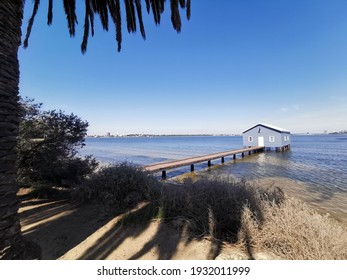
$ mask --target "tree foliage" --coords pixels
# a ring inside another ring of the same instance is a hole
[[[110,18],[115,26],[116,38],[119,52],[121,50],[122,38],[121,0],[85,0],[84,31],[81,47],[82,54],[86,52],[90,32],[93,37],[94,35],[94,16],[95,14],[99,15],[102,26],[104,30],[108,31]],[[130,34],[136,32],[137,28],[137,20],[140,27],[141,34],[144,40],[146,36],[145,28],[143,22],[141,0],[124,0],[124,6],[125,6],[127,30]],[[186,9],[186,13],[187,19],[190,19],[191,8],[191,0],[170,0],[171,15],[171,19],[173,27],[177,32],[181,32],[181,23],[180,8]],[[76,27],[78,21],[76,13],[76,0],[63,0],[64,10],[66,17],[70,36],[74,38]],[[165,0],[145,0],[147,13],[152,12],[155,24],[160,24],[161,18],[161,14],[164,12]],[[38,11],[40,3],[40,0],[34,0],[33,12],[28,24],[26,36],[24,42],[24,47],[28,47],[28,43],[35,17]],[[53,0],[49,0],[47,18],[47,24],[51,26],[53,19]]]
[[[43,111],[41,103],[34,103],[34,100],[26,99],[20,101],[21,109],[21,119],[19,128],[18,149],[18,177],[20,182],[28,184],[38,183],[51,184],[60,184],[65,181],[75,181],[87,174],[91,173],[97,165],[95,160],[90,155],[84,158],[78,157],[78,149],[84,146],[84,141],[87,131],[88,123],[82,120],[77,116],[73,114],[69,115],[60,110]]]

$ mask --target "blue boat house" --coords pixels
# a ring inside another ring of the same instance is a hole
[[[274,149],[277,151],[282,151],[290,149],[291,139],[291,135],[289,131],[285,129],[271,125],[259,123],[243,132],[243,147],[251,147],[258,146],[263,147],[266,149]]]

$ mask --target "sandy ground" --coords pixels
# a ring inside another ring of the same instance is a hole
[[[181,222],[169,222],[150,221],[138,223],[128,223],[124,226],[123,219],[125,214],[108,219],[95,205],[86,205],[79,207],[73,206],[69,202],[62,200],[57,201],[38,199],[23,200],[20,210],[20,215],[23,233],[26,238],[38,244],[42,250],[42,259],[90,259],[94,260],[103,259],[145,259],[149,260],[170,259],[215,259],[218,255],[237,250],[230,245],[224,245],[205,238],[200,240],[191,238]],[[141,205],[132,212],[141,212],[147,205]]]
[[[228,244],[224,244],[205,238],[200,239],[190,237],[183,223],[178,221],[164,222],[155,221],[124,223],[125,214],[108,217],[95,205],[85,205],[77,207],[64,200],[23,199],[20,209],[20,216],[23,234],[28,239],[38,244],[42,250],[42,259],[117,259],[121,260],[136,259],[158,260],[163,259],[194,259],[199,260],[219,258],[232,255],[237,259],[242,252],[235,246]],[[277,178],[269,178],[256,181],[257,183],[265,186],[275,184],[281,187],[288,194],[303,200],[323,214],[330,213],[333,218],[340,221],[343,225],[347,226],[347,220],[346,205],[347,197],[338,193],[328,197],[318,194],[291,180],[285,180]],[[133,210],[134,215],[140,214],[147,208],[144,204]],[[276,255],[268,257],[265,252],[259,259],[275,259]],[[258,252],[251,252],[251,256],[246,254],[242,258],[254,257]]]

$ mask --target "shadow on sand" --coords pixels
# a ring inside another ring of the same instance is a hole
[[[43,201],[24,201],[20,213],[23,234],[27,239],[35,242],[41,246],[42,252],[42,259],[87,259],[91,260],[114,259],[157,259],[161,260],[178,259],[215,259],[221,252],[224,244],[223,240],[218,238],[212,238],[207,231],[199,235],[193,234],[188,230],[189,222],[185,220],[153,221],[152,217],[158,206],[153,203],[143,203],[132,210],[117,216],[105,216],[98,205],[87,205],[77,206],[63,200],[55,201],[45,200]],[[211,217],[211,213],[215,213],[213,208],[201,214],[207,230]],[[233,228],[233,242],[237,242],[237,234],[240,224],[236,219]],[[250,259],[254,259],[250,242],[246,242],[246,249]],[[191,254],[188,248],[193,248]],[[214,219],[220,219],[220,217],[212,217]],[[220,232],[224,229],[215,229]],[[215,235],[219,237],[223,235]]]
[[[75,247],[110,219],[101,213],[95,205],[85,205],[81,207],[71,204],[65,200],[60,200],[56,201],[52,200],[28,200],[23,202],[19,211],[23,234],[25,238],[38,244],[42,250],[42,259],[57,259],[71,249]]]

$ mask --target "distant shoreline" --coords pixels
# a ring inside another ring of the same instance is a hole
[[[125,135],[89,135],[85,138],[129,138],[134,137],[132,138],[141,137],[149,137],[147,138],[154,137],[199,137],[203,136],[218,137],[222,137],[243,136],[240,134],[129,134]]]
[[[235,137],[233,136],[239,137],[243,135],[241,134],[127,134],[123,135],[89,135],[85,138],[137,138],[141,137],[145,138],[164,137]],[[296,136],[322,136],[347,135],[347,132],[342,131],[344,132],[321,133],[291,133],[291,135]]]

